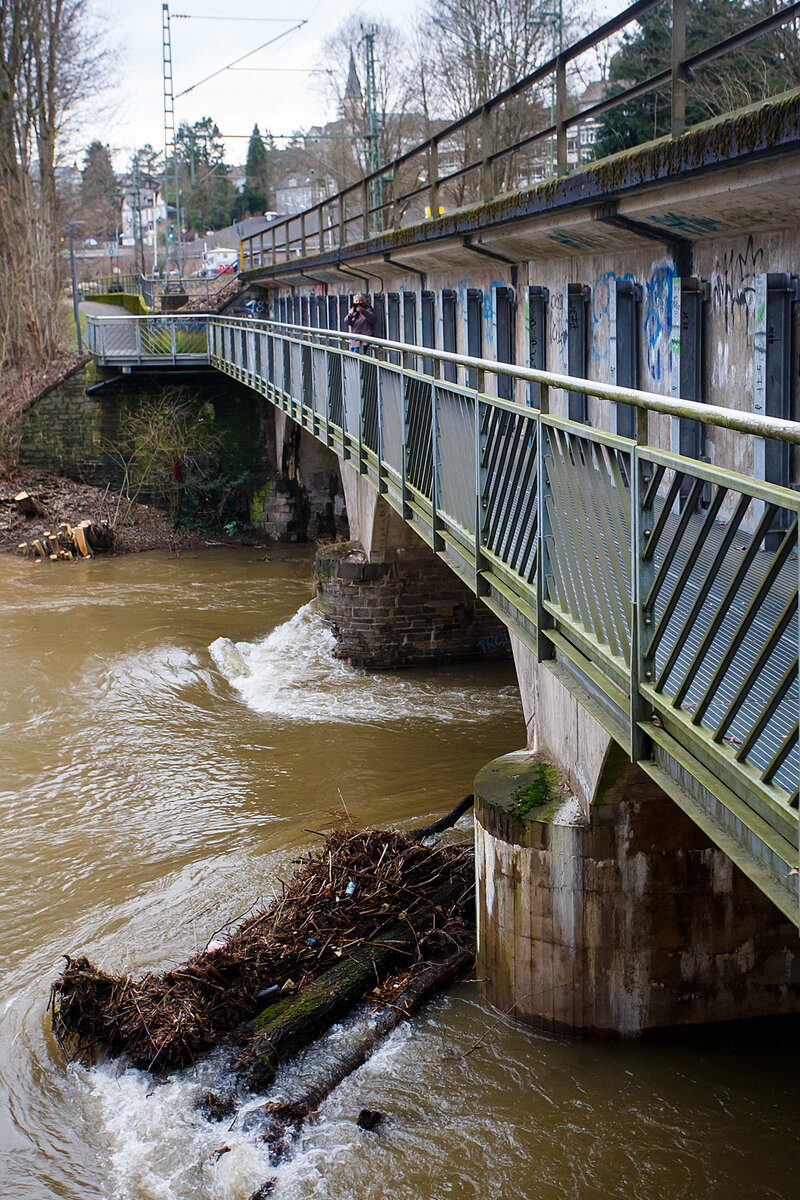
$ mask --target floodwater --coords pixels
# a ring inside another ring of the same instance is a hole
[[[469,789],[476,767],[523,742],[522,719],[512,671],[504,663],[385,677],[360,675],[330,658],[330,639],[310,604],[311,557],[305,549],[289,548],[269,552],[223,549],[69,564],[0,559],[0,817],[0,1200],[245,1200],[272,1174],[263,1147],[236,1122],[207,1123],[193,1107],[198,1092],[218,1081],[214,1062],[161,1081],[114,1062],[67,1066],[49,1031],[48,991],[64,953],[85,953],[111,971],[157,970],[199,951],[221,926],[269,898],[297,854],[348,813],[357,822],[410,827],[442,812]],[[533,1034],[494,1012],[466,982],[393,1034],[373,1058],[334,1092],[277,1174],[276,1200],[548,1200],[560,1198],[783,1200],[800,1195],[797,1023],[700,1031],[629,1045],[583,1043]],[[360,1132],[353,1120],[363,1106],[388,1114],[377,1133]],[[313,1054],[286,1073],[281,1085],[291,1092],[292,1072],[313,1071]]]

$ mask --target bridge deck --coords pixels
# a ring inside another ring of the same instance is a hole
[[[540,384],[542,408],[533,408],[423,374],[409,366],[419,361],[419,349],[378,344],[380,361],[339,348],[346,335],[242,319],[210,318],[205,361],[255,389],[365,475],[399,513],[540,658],[553,660],[561,678],[641,764],[796,924],[800,922],[796,872],[798,848],[798,515],[798,494],[551,415],[548,398],[567,381],[543,372],[481,364]],[[676,402],[692,415],[750,431],[766,419],[730,414],[642,393],[624,393],[587,380],[569,380],[569,389],[604,398],[638,396],[641,407],[665,412]],[[166,362],[189,350],[182,339],[201,337],[200,323],[160,332]],[[132,363],[157,344],[155,330],[124,331]],[[89,343],[98,355],[122,355],[121,337],[106,331]],[[800,433],[783,423],[762,431],[797,441]],[[425,350],[430,364],[456,357]]]

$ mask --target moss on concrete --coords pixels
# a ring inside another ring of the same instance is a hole
[[[800,88],[777,97],[693,127],[677,138],[664,137],[582,166],[566,175],[548,180],[529,189],[506,193],[494,199],[453,210],[441,216],[389,230],[343,247],[347,257],[359,258],[386,251],[423,245],[438,239],[496,227],[508,221],[546,212],[550,209],[610,197],[623,190],[703,169],[733,163],[747,155],[767,153],[800,142]],[[243,276],[253,280],[272,276],[271,267],[248,270]],[[329,255],[311,255],[303,261],[308,265],[324,265]],[[295,262],[282,272],[280,264],[276,264],[275,276],[298,271]]]
[[[557,818],[570,793],[556,766],[531,751],[517,751],[492,761],[478,772],[474,784],[476,818],[486,831],[506,842],[525,847],[544,847],[548,844],[547,826]],[[525,802],[532,796],[536,798],[534,804]]]

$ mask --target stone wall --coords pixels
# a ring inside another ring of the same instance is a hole
[[[535,1027],[575,1034],[634,1036],[655,1028],[797,1012],[800,1008],[800,934],[780,912],[661,790],[614,745],[597,796],[589,811],[565,788],[523,817],[514,812],[516,792],[531,780],[536,756],[524,751],[496,760],[481,771],[475,781],[479,943],[478,976],[491,1003]]]
[[[386,669],[415,665],[428,665],[506,657],[511,653],[508,633],[499,621],[431,551],[424,555],[399,548],[393,560],[371,561],[357,542],[323,547],[317,554],[315,568],[317,595],[321,613],[331,627],[337,641],[336,656],[364,669]]]
[[[122,479],[112,451],[120,446],[120,428],[125,417],[146,399],[167,386],[184,386],[198,406],[209,406],[209,415],[223,436],[220,466],[223,473],[234,479],[246,470],[257,471],[273,464],[275,456],[271,421],[267,421],[263,401],[247,388],[215,372],[152,376],[136,374],[119,375],[90,363],[35,399],[24,415],[19,457],[21,466],[59,474],[101,486]]]

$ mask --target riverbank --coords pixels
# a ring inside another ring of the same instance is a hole
[[[203,546],[208,544],[206,537],[174,525],[173,518],[163,510],[145,504],[131,503],[110,488],[103,489],[59,476],[29,469],[18,469],[0,479],[0,552],[15,552],[20,543],[32,540],[61,522],[76,526],[84,519],[100,525],[105,521],[115,529],[117,553],[134,553],[157,549],[178,550],[188,545]],[[47,517],[27,517],[20,513],[13,502],[14,496],[24,490],[34,495],[46,511]]]

